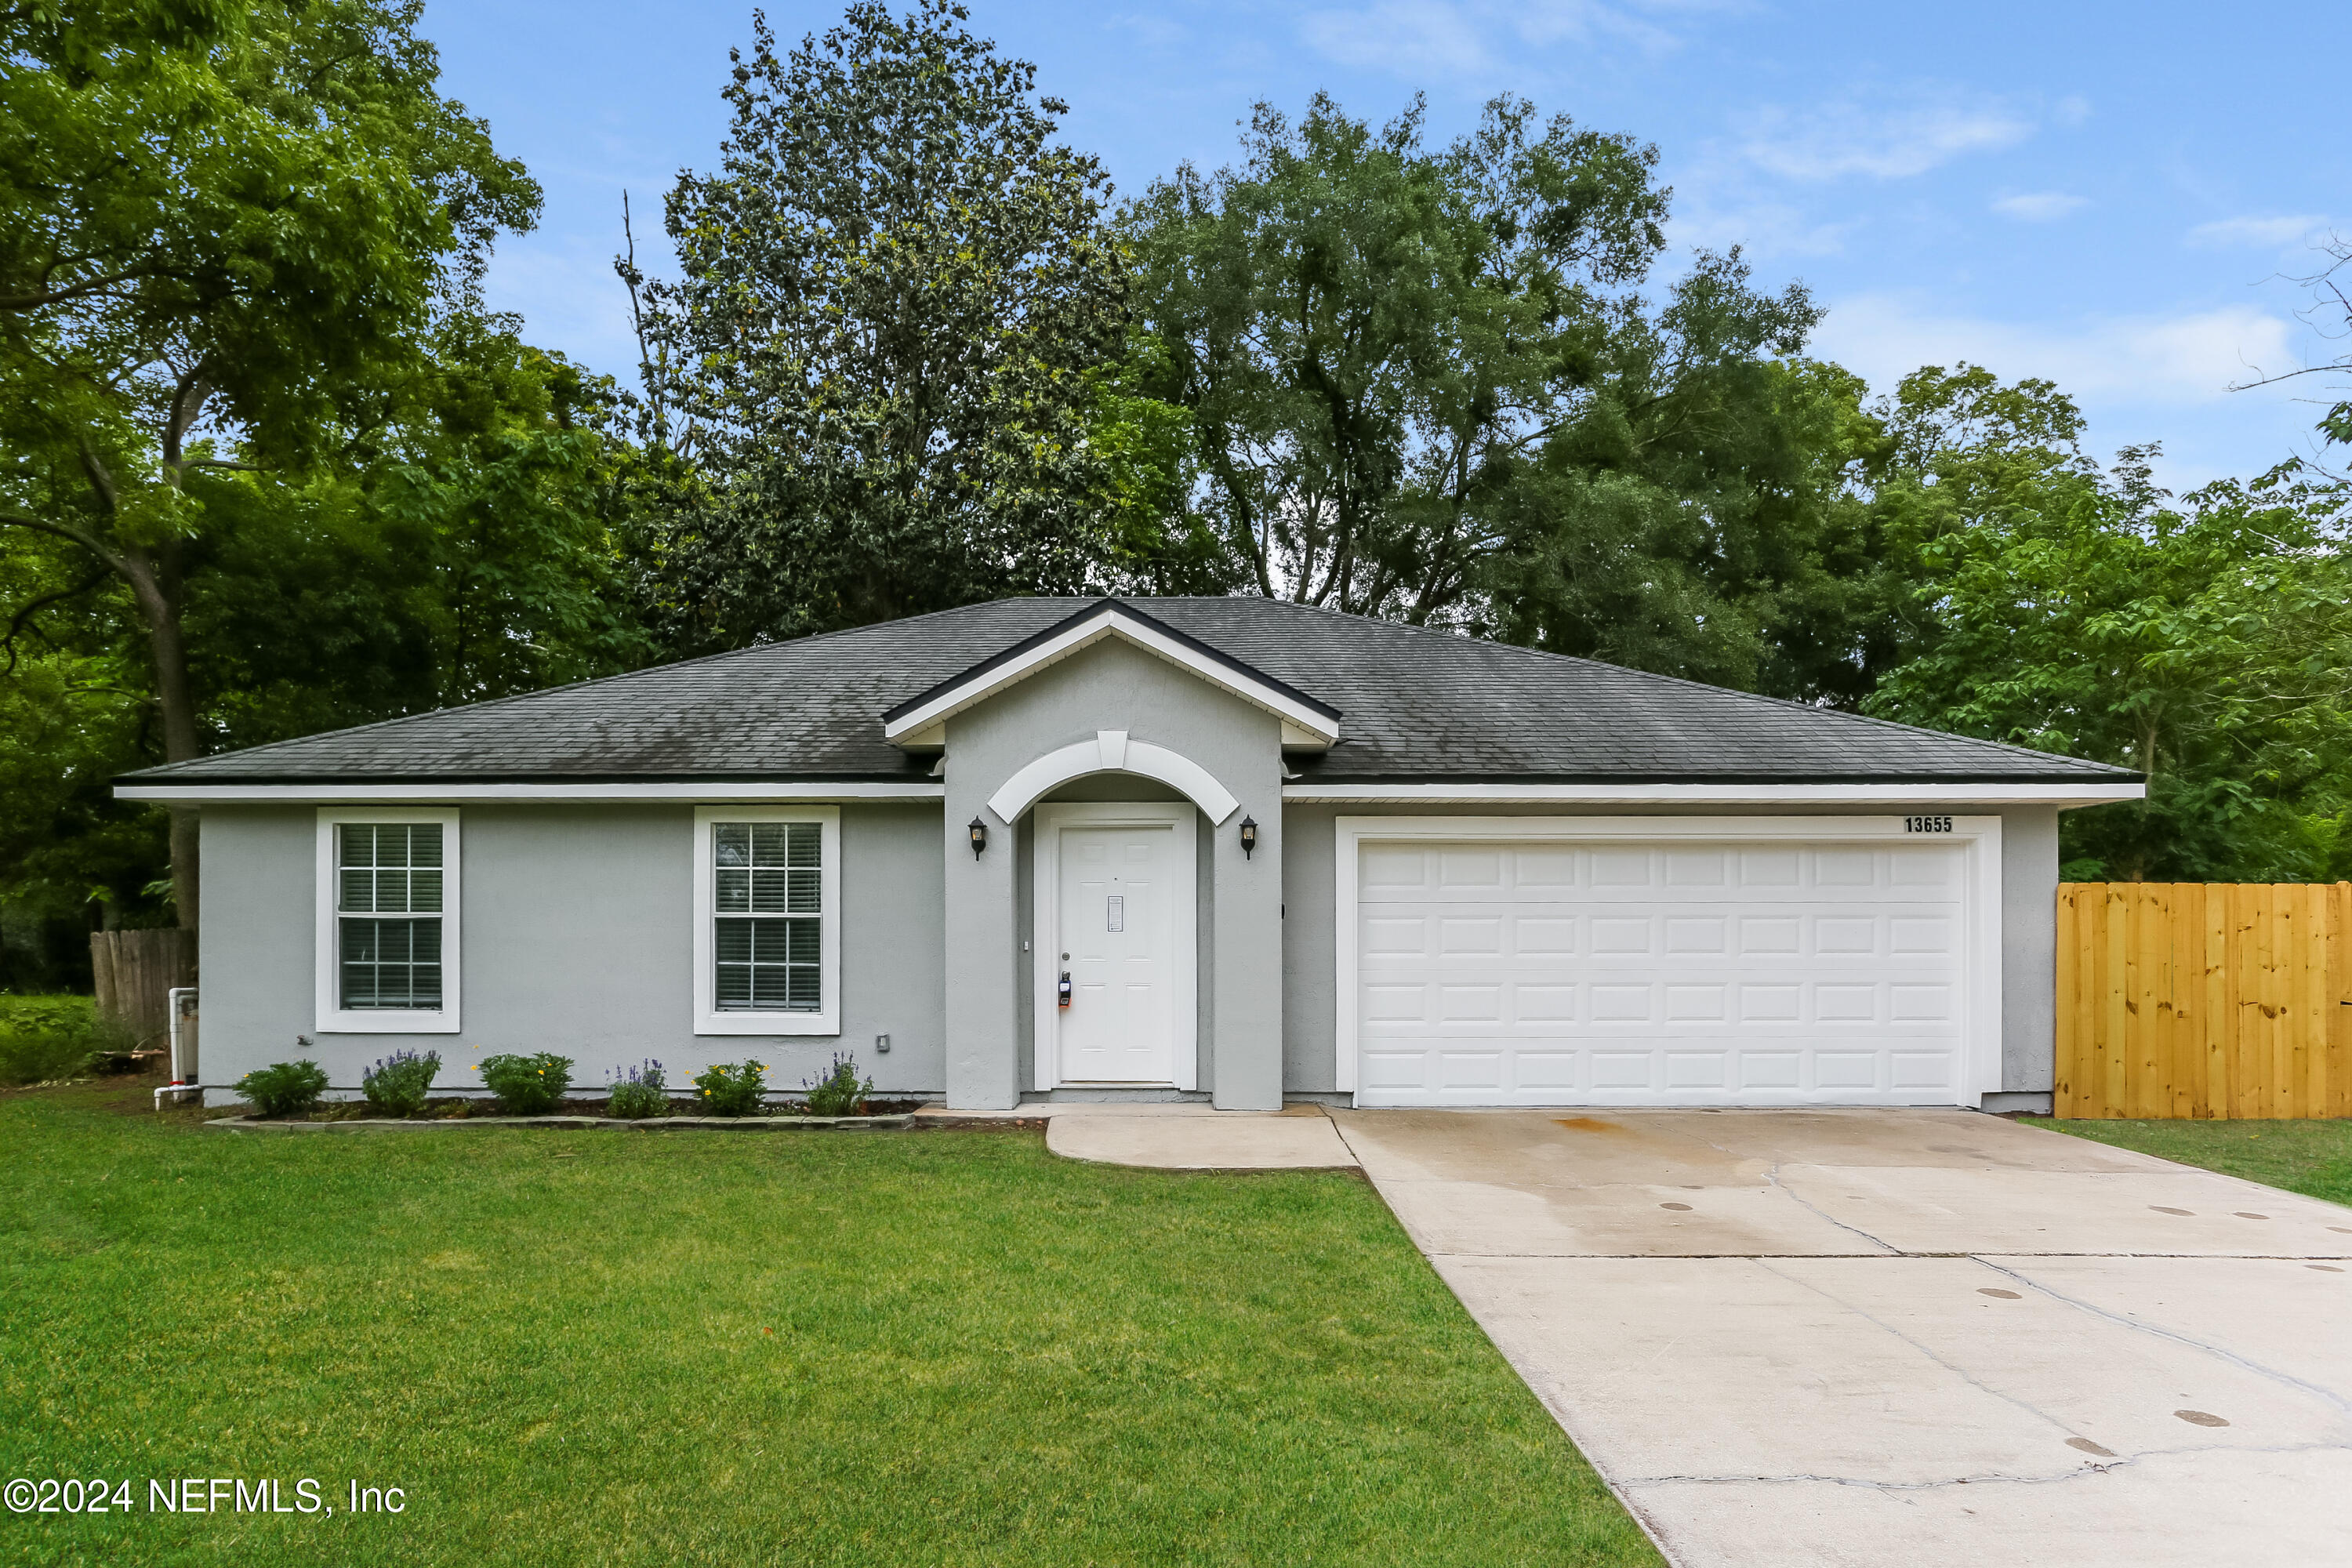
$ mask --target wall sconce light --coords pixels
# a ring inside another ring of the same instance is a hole
[[[1239,841],[1246,858],[1253,858],[1258,837],[1258,826],[1253,817],[1246,816],[1239,826]]]
[[[987,846],[988,831],[985,823],[976,815],[968,827],[970,840],[975,858],[979,858]]]

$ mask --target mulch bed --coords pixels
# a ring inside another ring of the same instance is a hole
[[[507,1125],[576,1125],[582,1122],[614,1123],[604,1097],[569,1097],[549,1110],[528,1116],[501,1115],[491,1100],[478,1097],[447,1097],[429,1100],[421,1117],[390,1118],[359,1101],[337,1101],[296,1117],[265,1118],[245,1111],[212,1117],[211,1121],[256,1127],[364,1123],[379,1127],[456,1121],[491,1121]],[[766,1126],[782,1124],[879,1124],[909,1117],[924,1101],[913,1099],[876,1099],[868,1101],[864,1115],[840,1118],[814,1117],[793,1103],[772,1103],[762,1116],[733,1118],[702,1114],[693,1099],[672,1098],[669,1116],[617,1124],[658,1127],[666,1125],[723,1126],[734,1123]]]

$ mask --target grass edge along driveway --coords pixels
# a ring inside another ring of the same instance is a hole
[[[2206,1169],[2339,1204],[2352,1205],[2352,1120],[2247,1121],[2049,1119],[2022,1118],[2032,1125]]]
[[[0,1515],[10,1561],[183,1563],[1654,1563],[1647,1541],[1360,1182],[1349,1174],[1147,1173],[1055,1160],[1034,1133],[759,1134],[459,1130],[299,1136],[235,1134],[136,1111],[137,1090],[100,1087],[0,1096],[10,1200],[0,1207],[0,1476],[137,1478],[137,1511],[89,1517]],[[186,1477],[319,1478],[334,1515],[148,1514],[145,1478]],[[404,1490],[404,1514],[352,1517],[340,1500],[349,1481]]]

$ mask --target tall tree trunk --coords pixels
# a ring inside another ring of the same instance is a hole
[[[134,548],[122,552],[122,569],[148,627],[166,762],[188,761],[203,754],[202,734],[197,721],[182,623],[182,598],[177,543],[168,542],[154,549]],[[174,902],[180,927],[194,934],[200,924],[200,841],[198,812],[191,806],[171,807],[170,855]]]

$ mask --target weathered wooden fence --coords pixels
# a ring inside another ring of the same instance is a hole
[[[2081,1118],[2277,1119],[2352,1116],[2352,884],[2179,884],[2062,883],[2058,892],[2055,1114]]]
[[[97,1008],[100,1014],[127,1026],[142,1049],[161,1049],[166,1045],[169,1025],[168,991],[194,984],[195,945],[187,931],[174,928],[92,932],[91,943]]]

